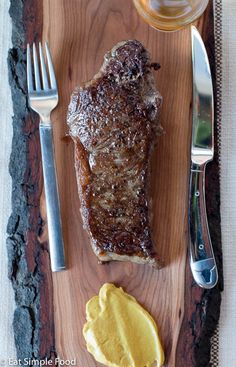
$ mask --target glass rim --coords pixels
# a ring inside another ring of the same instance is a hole
[[[206,0],[201,6],[198,10],[197,12],[193,12],[192,16],[186,17],[186,15],[183,15],[179,17],[169,17],[159,16],[158,20],[154,18],[147,12],[144,9],[140,4],[140,0],[133,0],[134,5],[136,9],[139,14],[148,24],[156,29],[163,31],[174,31],[184,27],[190,24],[199,18],[204,12],[210,0]],[[175,28],[172,29],[174,30],[168,29],[168,23],[170,27],[170,22],[171,18],[175,23]]]

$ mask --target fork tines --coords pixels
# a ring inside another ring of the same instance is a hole
[[[46,91],[53,90],[57,90],[57,85],[55,76],[51,57],[48,45],[49,44],[45,43],[46,58],[47,62],[47,68],[45,61],[41,44],[39,41],[39,55],[40,65],[39,65],[36,47],[34,42],[33,45],[33,68],[32,65],[31,56],[31,52],[29,44],[27,44],[27,79],[28,93],[31,93],[35,91],[38,92],[42,90]],[[49,77],[50,81],[48,80],[47,71],[48,67]],[[34,79],[33,77],[34,74]]]
[[[60,271],[66,268],[65,264],[64,245],[62,232],[59,199],[54,153],[53,134],[53,125],[51,121],[51,112],[55,109],[58,104],[59,99],[56,81],[49,49],[47,44],[45,44],[46,57],[44,58],[41,42],[39,44],[37,53],[35,44],[33,44],[32,51],[32,56],[29,44],[27,47],[27,72],[28,94],[28,99],[29,107],[39,115],[39,132],[41,149],[44,183],[46,202],[50,258],[52,271]]]

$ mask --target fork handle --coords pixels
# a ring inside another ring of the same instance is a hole
[[[47,219],[48,225],[49,245],[51,264],[51,268],[53,272],[64,270],[66,268],[65,263],[64,245],[63,241],[61,221],[60,212],[60,208],[56,172],[54,154],[53,136],[51,123],[46,124],[41,122],[39,127],[40,133],[40,137],[42,158],[43,172],[45,192],[46,199]]]
[[[198,285],[204,288],[210,289],[216,285],[218,278],[218,274],[209,231],[206,209],[205,196],[205,164],[201,165],[193,164],[192,162],[190,177],[190,186],[189,209],[189,223],[190,245],[190,263],[193,276]]]

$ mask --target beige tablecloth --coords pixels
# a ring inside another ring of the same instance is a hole
[[[235,64],[236,60],[236,0],[223,0],[223,9],[222,20],[223,30],[222,47],[223,51],[222,76],[222,117],[221,140],[221,205],[222,227],[224,274],[224,285],[225,289],[223,295],[219,333],[219,367],[236,367],[236,268],[236,171],[236,70]]]
[[[221,140],[221,205],[224,269],[225,292],[224,290],[219,329],[219,362],[214,362],[220,367],[236,367],[236,280],[236,206],[236,81],[236,0],[222,0],[222,40],[223,46],[222,69],[222,117]],[[11,27],[10,19],[8,15],[9,0],[0,0],[0,99],[1,103],[0,114],[1,138],[0,161],[0,247],[0,294],[1,298],[0,307],[0,366],[2,360],[15,357],[14,340],[12,326],[12,319],[15,305],[12,288],[7,276],[7,259],[5,239],[7,221],[10,213],[11,180],[8,171],[8,164],[11,147],[12,129],[11,122],[12,108],[7,76],[7,66],[6,61],[8,48],[10,47]]]

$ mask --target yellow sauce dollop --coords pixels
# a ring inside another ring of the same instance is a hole
[[[164,361],[164,353],[159,339],[157,327],[155,322],[148,312],[137,302],[135,298],[124,292],[122,288],[118,288],[111,284],[104,284],[99,291],[99,295],[92,298],[88,302],[86,306],[86,314],[87,322],[84,326],[83,330],[83,334],[86,341],[88,350],[98,362],[110,367],[152,367],[156,360],[155,366],[159,367],[163,365]]]

